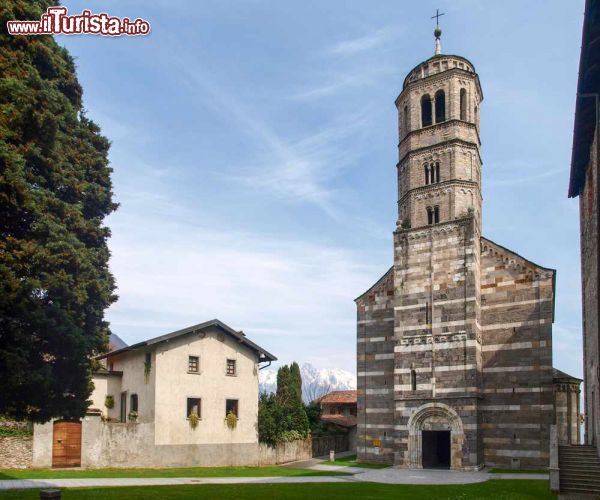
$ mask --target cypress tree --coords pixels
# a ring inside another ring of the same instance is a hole
[[[293,362],[290,366],[290,374],[292,385],[293,392],[293,396],[298,402],[302,403],[302,381],[300,368],[297,362]]]
[[[108,162],[109,141],[101,135],[99,127],[84,115],[82,91],[77,79],[73,59],[51,36],[12,36],[7,33],[6,20],[37,20],[47,7],[57,2],[46,0],[4,0],[0,12],[0,373],[0,412],[15,418],[42,422],[54,417],[76,418],[85,414],[91,389],[91,356],[105,350],[109,331],[103,312],[115,299],[113,278],[108,268],[109,252],[107,245],[109,230],[102,222],[117,206],[112,200],[111,169]]]

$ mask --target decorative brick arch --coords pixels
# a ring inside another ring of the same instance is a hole
[[[450,447],[451,469],[462,469],[462,450],[465,439],[463,426],[461,418],[454,409],[447,405],[442,403],[428,403],[421,406],[413,413],[408,422],[409,439],[408,448],[408,466],[411,468],[422,468],[422,430],[450,430]]]

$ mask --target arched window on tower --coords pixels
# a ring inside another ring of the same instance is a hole
[[[434,208],[434,212],[433,216],[434,224],[440,223],[439,222],[439,206],[435,206]]]
[[[404,121],[403,122],[403,126],[404,134],[407,134],[409,130],[408,129],[408,107],[406,106],[404,106],[403,117]]]
[[[460,94],[460,120],[465,121],[467,120],[466,111],[467,110],[466,105],[466,89],[462,88],[461,87]]]
[[[435,176],[436,182],[440,182],[440,163],[438,160],[435,164],[435,172],[436,170]]]
[[[427,207],[427,220],[429,225],[432,225],[434,220],[434,212],[432,208],[431,207]]]
[[[425,183],[426,185],[430,184],[430,175],[429,166],[426,162],[424,165],[424,175]]]
[[[422,127],[424,127],[432,125],[432,105],[431,98],[428,94],[424,94],[421,99],[421,119]]]
[[[435,95],[435,120],[437,124],[446,120],[445,105],[445,94],[443,90],[438,90]]]
[[[411,385],[411,389],[412,391],[416,391],[417,389],[417,380],[416,371],[413,369],[412,368],[410,373]]]

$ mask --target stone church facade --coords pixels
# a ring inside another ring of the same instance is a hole
[[[556,422],[555,389],[552,362],[552,327],[554,312],[555,271],[537,264],[482,236],[481,220],[482,206],[479,108],[484,96],[474,66],[464,57],[438,54],[415,67],[407,76],[396,104],[399,118],[398,219],[394,237],[394,265],[366,292],[357,298],[358,456],[360,461],[389,463],[408,468],[445,467],[460,470],[478,469],[484,465],[519,468],[540,468],[548,465],[550,425]],[[560,440],[578,441],[577,426],[579,381],[573,378],[569,420],[572,430]]]

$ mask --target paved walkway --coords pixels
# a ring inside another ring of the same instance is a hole
[[[190,485],[211,484],[227,484],[292,483],[312,483],[325,482],[329,483],[344,482],[354,476],[275,476],[273,477],[224,477],[190,478],[89,478],[67,479],[33,479],[11,480],[0,480],[0,491],[11,489],[58,488],[97,487],[130,486]]]
[[[340,471],[353,473],[353,476],[285,476],[263,477],[217,477],[195,478],[99,478],[0,480],[0,490],[42,488],[110,487],[117,486],[148,486],[171,485],[228,484],[293,483],[318,483],[371,482],[391,484],[426,484],[430,485],[478,483],[493,479],[547,480],[548,474],[492,474],[486,471],[466,472],[443,470],[411,470],[392,467],[381,469],[370,469],[330,465],[323,463],[317,463],[309,468],[316,470],[325,471]]]
[[[382,469],[369,469],[364,472],[355,475],[354,478],[361,481],[394,484],[427,484],[431,485],[454,484],[466,484],[483,482],[493,479],[501,479],[546,480],[549,478],[548,474],[492,474],[484,470],[469,472],[445,470],[416,469],[403,469],[396,467],[391,467]]]

